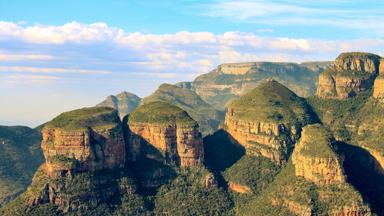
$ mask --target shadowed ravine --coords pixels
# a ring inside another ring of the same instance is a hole
[[[365,202],[369,203],[371,207],[373,212],[381,216],[384,215],[384,187],[382,184],[384,181],[383,169],[380,175],[379,171],[375,165],[377,164],[376,159],[367,151],[359,147],[341,142],[338,142],[336,145],[338,154],[339,154],[345,158],[343,166],[344,166],[345,173],[347,176],[347,181],[355,187],[364,197]]]

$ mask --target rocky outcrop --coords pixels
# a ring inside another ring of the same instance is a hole
[[[129,92],[124,91],[116,95],[112,95],[108,96],[105,100],[95,106],[100,107],[111,107],[117,110],[121,119],[128,114],[138,107],[141,101],[141,98],[134,94]]]
[[[291,91],[274,80],[270,80],[265,82],[258,87],[233,102],[229,105],[225,119],[225,128],[235,142],[241,145],[245,148],[247,154],[266,157],[279,164],[287,160],[290,154],[294,144],[299,136],[301,127],[309,122],[313,121],[308,113],[310,112],[304,101]]]
[[[43,138],[41,146],[46,159],[45,166],[45,170],[49,176],[61,176],[69,174],[79,171],[93,171],[116,168],[122,168],[125,163],[125,146],[124,137],[120,121],[116,111],[111,108],[84,108],[86,109],[77,110],[61,114],[51,122],[47,123],[42,130],[42,136]],[[72,116],[82,115],[79,120]],[[67,122],[73,125],[66,125]],[[95,119],[101,120],[95,122]]]
[[[342,164],[340,159],[332,149],[333,138],[330,133],[326,129],[319,125],[309,125],[305,127],[304,126],[300,140],[296,146],[292,158],[292,163],[294,164],[296,176],[301,176],[308,180],[320,185],[341,183],[345,182],[345,177],[343,173]]]
[[[377,99],[384,99],[384,67],[383,70],[382,74],[381,74],[375,79],[373,91],[373,97]],[[383,64],[384,66],[384,63],[382,63]]]
[[[223,64],[218,66],[218,70],[225,74],[239,75],[243,75],[245,74],[254,66],[256,67],[260,65],[262,63],[236,63],[232,64]]]
[[[336,59],[333,68],[328,69],[319,76],[317,95],[318,97],[326,99],[344,99],[349,98],[372,88],[375,78],[379,72],[380,57],[376,55],[367,53],[342,53]]]
[[[248,186],[239,184],[233,182],[229,182],[228,186],[230,187],[228,188],[235,192],[243,194],[247,194],[252,193],[252,191]]]
[[[202,137],[198,129],[198,124],[184,111],[177,107],[161,102],[154,102],[143,105],[136,110],[129,116],[128,125],[130,133],[129,142],[130,157],[135,161],[139,157],[143,156],[158,160],[176,164],[185,167],[190,167],[198,165],[202,163],[204,154],[203,149]]]

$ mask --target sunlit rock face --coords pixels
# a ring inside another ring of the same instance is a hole
[[[49,176],[55,176],[62,175],[76,171],[95,171],[105,169],[120,168],[124,166],[125,162],[125,145],[122,127],[116,111],[111,108],[85,108],[87,109],[77,110],[62,114],[50,122],[46,124],[42,131],[43,140],[41,146],[46,159],[45,170]]]
[[[203,163],[204,152],[202,138],[198,128],[197,122],[192,119],[186,112],[179,108],[163,102],[153,102],[141,106],[131,114],[129,116],[128,125],[130,133],[128,141],[129,145],[129,157],[133,160],[143,156],[157,160],[178,165],[182,167],[190,167],[199,165]]]
[[[287,160],[292,150],[294,145],[300,134],[301,127],[310,122],[314,121],[304,100],[284,86],[274,80],[270,80],[265,82],[258,87],[231,103],[228,107],[225,119],[225,129],[235,142],[245,147],[246,153],[250,155],[261,156],[268,158],[273,161],[280,164]]]
[[[296,176],[301,176],[308,180],[320,185],[343,183],[345,182],[345,178],[342,167],[342,162],[333,150],[331,146],[334,140],[331,134],[324,128],[320,124],[310,125],[303,128],[300,140],[296,146],[292,156],[292,161],[295,167]]]
[[[324,99],[347,99],[367,90],[372,89],[376,77],[379,73],[379,70],[381,57],[377,55],[366,53],[341,53],[336,59],[333,67],[320,74],[317,91],[317,96]]]

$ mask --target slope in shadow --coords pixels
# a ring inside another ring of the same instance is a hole
[[[357,146],[356,146],[341,142],[337,142],[335,148],[338,154],[345,158],[343,166],[347,177],[347,181],[355,187],[363,196],[365,202],[369,203],[374,213],[380,215],[384,215],[384,173],[378,165],[378,163],[374,157],[367,151]]]
[[[235,140],[229,133],[222,129],[220,129],[213,134],[205,137],[203,141],[204,141],[205,164],[210,170],[215,171],[223,171],[238,161],[245,153],[245,148],[233,141]]]

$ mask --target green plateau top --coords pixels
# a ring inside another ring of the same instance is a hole
[[[370,53],[362,52],[344,52],[346,53],[342,53],[336,58],[338,59],[342,59],[350,57],[355,57],[366,58],[371,59],[380,60],[381,57],[378,55]]]
[[[197,122],[190,117],[187,112],[176,106],[171,105],[167,103],[157,101],[142,105],[131,113],[128,118],[129,123],[146,123],[169,124],[180,124],[197,125]]]
[[[44,128],[59,128],[69,130],[80,130],[85,129],[90,127],[93,128],[109,128],[115,126],[121,122],[119,118],[116,110],[112,108],[108,107],[91,107],[89,108],[84,108],[62,113],[51,121],[46,124]]]
[[[302,144],[303,140],[300,140],[300,145],[305,145],[300,149],[299,153],[303,155],[320,158],[332,158],[336,159],[338,158],[336,154],[332,149],[331,144],[334,139],[330,131],[329,131],[320,124],[314,124],[312,125],[308,125],[303,128],[302,137],[301,139],[306,138]]]
[[[294,123],[298,122],[305,124],[313,122],[313,112],[312,112],[304,99],[298,96],[288,88],[274,80],[269,80],[264,82],[260,85],[243,96],[235,100],[228,106],[228,110],[233,110],[233,114],[234,118],[250,121],[259,121],[277,123]]]

